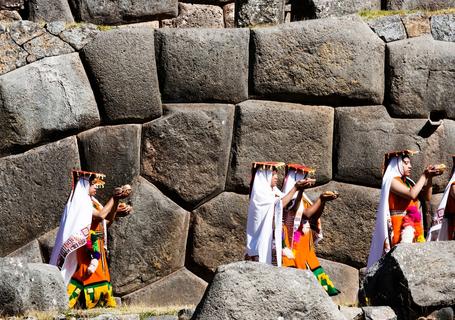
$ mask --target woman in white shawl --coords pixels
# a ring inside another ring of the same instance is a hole
[[[443,196],[436,212],[433,217],[433,225],[430,230],[427,239],[430,241],[438,241],[455,240],[455,155],[452,156],[454,163],[450,180],[445,189]]]
[[[277,175],[277,169],[285,165],[280,162],[256,162],[252,164],[252,180],[250,186],[250,199],[248,211],[247,226],[247,239],[245,260],[249,260],[272,264],[272,259],[273,239],[279,239],[275,244],[277,265],[281,267],[281,250],[282,228],[282,208],[288,204],[298,189],[309,186],[310,182],[306,180],[297,181],[288,194],[284,195],[276,186],[278,178]]]
[[[412,166],[411,165],[410,156],[417,152],[409,150],[398,151],[386,153],[383,167],[385,171],[383,175],[380,200],[377,212],[375,227],[370,248],[367,266],[369,268],[394,246],[400,242],[402,222],[403,218],[406,214],[406,210],[411,206],[420,207],[418,197],[422,190],[424,191],[424,200],[429,201],[431,197],[432,187],[432,176],[443,173],[429,165],[415,184],[410,178]],[[422,231],[418,231],[422,234],[416,238],[415,241],[424,241],[423,234],[422,217],[419,224],[415,226]]]

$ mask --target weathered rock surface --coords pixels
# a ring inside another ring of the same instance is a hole
[[[337,169],[335,175],[336,179],[340,181],[355,183],[379,188],[381,186],[383,155],[387,152],[408,149],[422,152],[412,157],[413,177],[418,179],[427,164],[450,163],[451,159],[447,156],[455,152],[455,143],[453,139],[455,132],[455,121],[445,120],[443,124],[436,128],[427,125],[424,119],[392,119],[383,106],[369,106],[367,107],[357,107],[337,108],[335,112],[335,143]],[[450,172],[446,171],[442,176],[433,179],[433,192],[442,192],[448,180]]]
[[[0,152],[16,146],[29,146],[51,138],[74,130],[81,130],[96,126],[99,121],[99,116],[95,98],[77,53],[47,58],[4,75],[0,76],[0,121],[2,125],[0,132],[0,139],[3,143],[0,148]]]
[[[235,28],[235,3],[230,3],[223,6],[224,22],[225,27],[228,28]]]
[[[389,0],[386,4],[387,10],[418,10],[416,9],[433,10],[445,9],[448,8],[455,7],[455,0]]]
[[[405,117],[428,117],[432,111],[443,111],[448,118],[455,119],[455,109],[451,107],[455,102],[455,88],[453,84],[455,80],[455,72],[452,67],[455,63],[455,43],[439,41],[435,41],[430,37],[421,37],[414,39],[409,39],[387,44],[387,67],[389,76],[388,83],[388,90],[390,102],[390,111],[394,116]]]
[[[212,5],[188,4],[187,3],[179,2],[179,13],[178,17],[170,19],[166,19],[161,21],[162,27],[177,28],[224,28],[223,14],[223,10],[221,7]]]
[[[285,24],[277,27],[252,30],[252,38],[254,49],[254,60],[252,77],[254,94],[273,100],[280,99],[311,103],[336,105],[365,103],[382,104],[384,92],[384,44],[360,18],[353,16],[348,17],[319,19]]]
[[[304,10],[303,15],[313,19],[316,18],[323,18],[333,16],[341,16],[356,13],[363,10],[381,10],[381,1],[379,0],[311,0],[304,0]]]
[[[357,307],[352,307],[340,306],[340,312],[344,315],[347,320],[364,320],[364,314],[362,309]]]
[[[134,209],[134,213],[116,222],[110,229],[109,247],[111,252],[110,265],[111,278],[116,294],[123,295],[135,291],[180,269],[184,266],[186,244],[189,222],[189,214],[162,194],[157,188],[140,176],[132,186],[134,191],[131,199]]]
[[[390,307],[386,306],[380,306],[376,307],[363,307],[362,309],[364,313],[364,319],[367,320],[394,320],[398,319],[394,311]]]
[[[359,276],[359,272],[356,268],[337,262],[324,259],[319,259],[321,265],[329,276],[332,281],[337,289],[341,291],[341,293],[331,298],[337,305],[351,306],[359,304],[358,303]]]
[[[132,120],[150,120],[161,116],[162,112],[159,87],[156,69],[154,50],[154,40],[153,29],[148,28],[120,29],[100,33],[94,41],[83,49],[83,58],[88,67],[99,92],[103,110],[103,114],[108,122],[114,122]],[[112,50],[113,46],[125,50]],[[133,89],[135,94],[130,94]]]
[[[26,42],[38,36],[42,35],[46,31],[39,24],[34,22],[25,20],[15,22],[10,25],[10,33],[11,37],[17,45],[21,46]]]
[[[431,31],[432,35],[435,40],[455,42],[455,14],[448,14],[444,15],[435,15],[431,17]]]
[[[408,38],[402,21],[400,15],[393,15],[391,16],[386,16],[378,18],[373,20],[367,21],[367,22],[370,27],[382,40],[386,42],[390,42],[404,39]]]
[[[284,22],[285,14],[284,7],[286,2],[279,0],[236,0],[235,5],[235,26],[240,28],[249,27],[275,25],[280,24]]]
[[[132,293],[122,297],[123,301],[128,304],[143,304],[152,307],[160,307],[182,305],[197,305],[200,301],[204,293],[207,286],[207,283],[189,271],[183,268],[143,288]]]
[[[0,205],[2,209],[0,215],[0,257],[10,253],[31,241],[36,237],[56,227],[59,222],[71,188],[71,180],[70,173],[72,168],[80,168],[76,137],[70,137],[65,139],[36,148],[22,154],[6,157],[0,159],[0,186],[4,186],[0,190]]]
[[[203,299],[196,309],[193,319],[197,320],[208,319],[257,319],[259,315],[261,319],[321,319],[345,319],[310,271],[290,268],[279,268],[260,263],[250,262],[238,262],[219,267],[216,274]]]
[[[28,265],[30,272],[30,308],[37,310],[66,310],[68,307],[68,299],[66,287],[62,276],[59,269],[55,266],[41,263],[29,263]]]
[[[16,10],[23,9],[24,7],[24,0],[2,0],[2,2],[0,4],[0,9],[3,10],[3,9],[10,10]]]
[[[63,30],[61,32],[59,35],[61,39],[70,44],[74,49],[79,50],[89,43],[95,38],[99,31],[96,25],[83,23],[85,24],[70,25]]]
[[[107,25],[114,24],[120,24],[144,21],[149,21],[153,18],[163,18],[176,17],[178,12],[178,0],[161,0],[153,1],[141,0],[137,1],[129,0],[125,1],[117,0],[106,2],[102,2],[90,0],[70,0],[70,4],[75,8],[74,13],[77,19],[81,21]]]
[[[246,227],[248,207],[249,200],[247,195],[241,195],[233,193],[224,192],[195,210],[193,214],[193,240],[191,258],[199,266],[210,272],[214,272],[218,266],[229,263],[243,260],[245,252],[246,234]]]
[[[417,37],[430,33],[430,23],[429,18],[427,15],[420,13],[416,13],[412,14],[407,14],[402,17],[402,21],[406,30],[408,38]]]
[[[2,315],[14,315],[23,313],[29,307],[30,285],[30,271],[25,261],[17,258],[0,258],[0,310],[2,310]]]
[[[46,21],[57,21],[74,22],[74,21],[68,1],[64,0],[29,0],[28,3],[29,16],[29,20],[37,22]]]
[[[415,319],[421,316],[425,316],[436,310],[455,305],[455,286],[453,280],[455,276],[455,267],[452,260],[455,255],[455,244],[449,240],[439,242],[433,242],[409,244],[400,244],[376,264],[370,268],[361,289],[372,305],[387,305],[393,309],[399,319]]]
[[[163,99],[169,102],[222,102],[237,103],[248,98],[248,67],[249,29],[160,29],[155,32],[157,48],[159,75],[161,91]]]
[[[322,226],[324,239],[319,242],[316,251],[317,255],[335,261],[341,262],[358,268],[366,265],[370,247],[370,242],[374,226],[376,215],[376,209],[380,193],[379,189],[370,188],[342,183],[332,181],[325,185],[305,191],[313,200],[319,196],[321,192],[328,190],[332,191],[334,190],[340,193],[339,198],[326,204],[322,218]]]
[[[141,125],[119,125],[117,126],[107,126],[95,128],[79,134],[78,137],[80,147],[81,157],[84,169],[95,172],[100,172],[106,174],[106,183],[105,188],[99,190],[100,195],[103,200],[107,201],[112,194],[114,188],[126,184],[130,184],[135,177],[139,175],[140,171],[140,157]]]
[[[45,263],[49,263],[52,252],[54,246],[58,231],[58,227],[54,229],[51,229],[53,230],[47,232],[41,236],[37,239],[39,243],[40,247],[40,249],[44,264]],[[62,211],[63,213],[63,208]]]
[[[217,104],[180,104],[178,105],[165,105],[165,116],[143,125],[141,165],[141,172],[143,176],[167,191],[187,208],[192,209],[207,198],[215,195],[224,190],[230,150],[234,117],[234,106]]]
[[[1,10],[0,8],[0,20],[1,24],[5,25],[16,21],[22,20],[22,19],[19,13],[17,11]]]
[[[40,250],[40,246],[38,240],[35,239],[18,249],[11,253],[6,256],[10,257],[14,257],[22,259],[28,263],[42,263],[43,261]]]
[[[315,177],[318,183],[324,183],[330,181],[332,176],[332,145],[334,112],[333,108],[322,106],[308,106],[297,104],[255,100],[248,100],[238,105],[236,112],[236,124],[234,133],[229,175],[227,183],[227,190],[244,193],[248,192],[251,173],[251,163],[255,161],[283,161],[289,163],[302,163],[317,169]]]
[[[16,44],[8,33],[0,32],[0,43],[3,43],[0,47],[0,75],[4,74],[13,70],[26,64],[26,58],[28,54],[24,49]]]
[[[59,38],[46,32],[41,35],[23,44],[23,48],[31,55],[33,55],[33,59],[36,60],[46,57],[61,55],[74,52],[74,49],[68,44]]]

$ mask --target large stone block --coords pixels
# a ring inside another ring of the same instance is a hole
[[[455,122],[450,120],[444,120],[443,124],[438,127],[433,127],[422,119],[392,119],[383,106],[369,106],[367,107],[349,107],[336,109],[335,118],[335,143],[337,169],[335,175],[338,181],[350,182],[369,186],[380,187],[382,179],[382,165],[385,152],[408,149],[419,151],[421,153],[412,157],[413,171],[413,178],[418,179],[427,164],[451,163],[450,154],[455,153]],[[433,192],[439,192],[444,189],[450,173],[447,169],[442,177],[433,178]]]
[[[0,32],[0,44],[1,42],[0,51],[0,75],[4,74],[24,65],[27,63],[26,60],[28,53],[14,41],[8,33],[4,32]]]
[[[417,10],[421,9],[426,10],[434,10],[445,9],[455,7],[455,0],[390,0],[386,1],[386,10]]]
[[[2,311],[2,315],[15,315],[24,313],[29,307],[30,285],[30,271],[26,262],[23,260],[16,258],[0,258],[0,310]]]
[[[224,26],[227,28],[235,28],[235,3],[230,3],[223,6],[224,22]]]
[[[0,147],[0,152],[16,147],[30,146],[55,137],[75,130],[81,130],[96,126],[99,122],[99,114],[93,93],[81,62],[77,53],[47,58],[4,75],[0,76],[0,121],[2,125],[0,132],[0,139],[3,143]]]
[[[235,27],[249,27],[273,25],[284,23],[285,13],[285,1],[281,0],[235,0]]]
[[[132,293],[122,297],[122,302],[134,305],[141,304],[153,307],[182,306],[195,305],[199,303],[204,293],[207,286],[206,282],[184,268],[179,270],[143,288]]]
[[[45,31],[43,27],[39,24],[31,21],[25,20],[20,20],[22,21],[17,21],[11,24],[9,30],[11,37],[17,45],[21,46],[26,42],[38,36],[42,35]]]
[[[198,306],[192,319],[198,320],[209,319],[240,319],[251,320],[260,318],[267,319],[345,319],[337,307],[319,284],[313,274],[309,271],[290,268],[279,268],[261,263],[251,262],[239,262],[220,266],[202,301]]]
[[[356,268],[340,263],[328,260],[323,259],[319,259],[321,265],[329,276],[332,281],[337,289],[341,290],[341,293],[331,298],[337,305],[354,306],[358,304],[359,276],[359,272]]]
[[[18,249],[11,253],[6,256],[10,257],[14,257],[21,258],[28,263],[42,263],[43,261],[41,254],[40,246],[39,242],[35,239]]]
[[[402,21],[400,15],[394,15],[390,16],[386,16],[378,18],[373,20],[367,21],[367,22],[370,27],[380,38],[386,42],[401,40],[407,38],[407,34]]]
[[[430,23],[429,18],[426,14],[420,13],[412,13],[414,14],[409,14],[402,16],[402,21],[406,30],[407,36],[408,38],[417,37],[430,33]]]
[[[46,32],[42,34],[42,35],[32,39],[24,44],[23,47],[30,55],[27,59],[28,62],[34,62],[30,60],[43,59],[41,58],[60,55],[71,53],[75,51],[70,45],[60,39],[60,38]]]
[[[194,211],[192,237],[193,239],[191,257],[194,262],[205,270],[211,273],[215,272],[216,268],[221,265],[237,261],[243,260],[245,252],[247,216],[249,199],[247,195],[241,195],[233,193],[225,192],[215,198],[204,204]]]
[[[153,29],[148,28],[124,29],[126,28],[99,33],[95,40],[83,48],[83,58],[91,74],[99,92],[103,110],[103,114],[108,122],[115,122],[129,120],[149,120],[162,116],[161,103],[154,51],[154,40]],[[123,48],[123,50],[112,50],[112,47]]]
[[[248,193],[251,173],[251,163],[255,161],[283,161],[289,163],[303,163],[316,169],[316,178],[320,184],[330,181],[332,176],[332,148],[334,109],[329,107],[321,106],[307,106],[294,104],[268,101],[250,100],[237,105],[236,122],[234,133],[229,175],[227,185],[227,190]]]
[[[451,241],[443,241],[439,242],[433,242],[409,244],[400,244],[376,264],[370,268],[363,282],[362,292],[367,297],[370,304],[374,306],[385,305],[392,307],[399,319],[415,319],[421,316],[427,316],[432,312],[455,304],[455,266],[452,261],[455,254],[455,243]]]
[[[210,5],[188,4],[179,1],[179,14],[177,18],[163,20],[161,21],[162,27],[179,28],[224,28],[223,10],[220,6]]]
[[[109,231],[109,247],[111,252],[110,261],[110,270],[115,293],[121,295],[133,292],[178,270],[184,266],[186,243],[189,224],[189,214],[163,195],[157,188],[140,176],[133,184],[133,194],[131,198],[135,213],[116,222]]]
[[[42,257],[44,263],[49,263],[53,248],[55,244],[55,242],[59,228],[57,227],[39,237],[37,240],[39,244]]]
[[[28,0],[28,6],[29,16],[28,20],[39,22],[44,21],[57,21],[74,22],[74,21],[68,1],[64,0]]]
[[[76,24],[65,24],[64,29],[59,32],[58,35],[61,39],[71,45],[74,49],[78,51],[80,50],[89,43],[94,40],[97,35],[100,31],[96,25],[88,23],[80,23]],[[49,26],[51,24],[47,24],[48,31],[50,29]],[[59,22],[56,22],[57,26]]]
[[[347,104],[372,103],[382,103],[384,92],[384,55],[385,45],[368,26],[360,18],[353,16],[339,18],[329,18],[290,23],[271,28],[260,28],[252,30],[253,52],[252,80],[254,94],[274,100],[279,99],[301,102],[338,105]]]
[[[185,104],[181,105],[165,105],[165,117],[143,124],[142,143],[141,170],[142,175],[171,194],[172,198],[182,202],[184,207],[191,209],[195,207],[207,198],[214,196],[224,190],[232,137],[232,132],[234,117],[234,106],[230,105],[210,104]]]
[[[332,191],[334,190],[340,193],[339,198],[326,204],[322,218],[323,239],[319,243],[316,250],[317,255],[335,261],[341,262],[358,268],[366,265],[370,247],[370,243],[375,223],[377,203],[379,202],[380,190],[376,189],[342,183],[332,181],[325,185],[307,190],[307,194],[313,199],[317,198],[321,192],[328,190]]]
[[[363,10],[381,10],[381,0],[313,0],[304,0],[304,5],[303,6],[304,10],[303,15],[309,18],[323,18],[333,16],[341,16],[356,13]]]
[[[94,0],[69,0],[70,4],[74,9],[74,13],[77,20],[87,22],[110,25],[123,24],[127,23],[154,20],[151,18],[167,18],[177,16],[178,10],[178,0],[156,0],[152,1],[142,0],[137,1],[129,0],[115,0],[107,2],[102,2]]]
[[[431,17],[431,31],[432,35],[435,40],[455,42],[455,14],[448,14],[444,15],[435,15]]]
[[[155,34],[156,38],[160,85],[163,99],[170,102],[225,102],[236,103],[247,99],[248,91],[249,29],[157,29]]]
[[[140,174],[140,155],[141,125],[119,125],[117,126],[105,126],[92,129],[78,135],[82,162],[84,169],[95,172],[100,172],[106,174],[106,183],[105,188],[99,190],[100,198],[106,201],[112,194],[114,188],[122,185],[131,183],[134,178]]]
[[[22,154],[6,157],[0,159],[0,205],[1,209],[0,214],[0,257],[10,253],[34,239],[38,236],[56,227],[59,222],[71,188],[71,169],[80,167],[76,137],[71,137],[36,148]]]

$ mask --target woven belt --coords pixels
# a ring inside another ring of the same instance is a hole
[[[398,210],[390,210],[390,216],[404,216],[406,215],[406,211]]]

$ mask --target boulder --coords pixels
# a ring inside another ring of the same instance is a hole
[[[59,221],[71,189],[71,169],[80,167],[76,137],[70,137],[65,139],[36,148],[21,154],[0,158],[0,204],[1,210],[0,217],[0,257],[8,254],[28,243],[40,235],[58,226]]]
[[[124,295],[133,292],[178,270],[184,266],[186,244],[189,222],[189,214],[163,195],[157,188],[141,177],[131,184],[134,191],[131,197],[134,211],[131,215],[120,219],[112,225],[109,231],[110,269],[112,282],[115,294]]]
[[[357,307],[353,307],[339,306],[340,312],[344,315],[347,320],[364,320],[364,314],[362,309]]]
[[[141,174],[155,184],[159,186],[185,207],[191,210],[206,199],[214,196],[224,190],[232,137],[232,132],[234,117],[234,106],[217,104],[178,104],[165,106],[165,116],[143,125],[141,164]]]
[[[27,264],[24,260],[16,258],[0,258],[0,310],[2,310],[2,315],[14,315],[23,314],[30,306],[29,300],[30,294],[30,271]]]
[[[390,307],[386,306],[380,306],[376,307],[363,307],[362,309],[364,313],[364,319],[367,320],[396,320],[397,318],[396,314],[395,313]]]
[[[95,40],[82,50],[83,59],[93,79],[99,93],[99,99],[102,103],[103,113],[106,122],[149,120],[160,117],[162,113],[159,87],[156,69],[154,50],[154,41],[153,28],[123,28],[100,33]],[[125,50],[112,50],[112,46]],[[135,94],[130,94],[133,89]]]
[[[416,13],[412,14],[409,14],[402,16],[402,21],[406,30],[408,38],[417,37],[430,33],[430,23],[429,18],[427,15],[420,13]]]
[[[41,254],[39,242],[36,239],[7,255],[9,257],[15,257],[20,258],[22,259],[28,263],[42,263],[43,261]]]
[[[212,5],[188,4],[187,3],[179,2],[179,15],[175,18],[162,20],[161,23],[163,28],[167,27],[170,28],[224,28],[223,14],[223,10],[221,7]]]
[[[455,62],[455,43],[439,41],[434,40],[428,36],[394,42],[387,44],[387,53],[388,87],[387,91],[389,96],[390,104],[389,110],[394,117],[416,117],[425,118],[430,117],[432,112],[438,112],[444,114],[440,117],[455,119],[455,110],[451,107],[455,102],[455,89],[453,85],[455,78],[455,73],[451,71],[451,67]]]
[[[74,22],[74,21],[68,1],[64,0],[28,0],[28,9],[29,15],[28,20],[37,22],[48,21],[57,21]]]
[[[350,14],[354,14],[360,11],[365,10],[381,10],[381,0],[313,0],[304,0],[303,8],[303,12],[302,14],[308,18],[314,19],[317,18],[323,18],[333,16],[342,16]]]
[[[74,14],[78,21],[90,22],[95,24],[114,25],[136,22],[147,21],[154,20],[151,18],[167,18],[177,16],[178,10],[178,0],[160,0],[152,1],[142,0],[136,1],[130,0],[126,1],[120,0],[115,0],[107,2],[103,2],[88,0],[69,0],[70,4],[74,9]]]
[[[100,172],[106,174],[106,183],[105,188],[99,190],[100,199],[107,201],[112,194],[114,188],[126,184],[130,184],[135,177],[139,175],[140,171],[140,155],[141,125],[123,125],[98,127],[79,134],[78,138],[80,149],[82,162],[85,170],[96,172]]]
[[[354,306],[358,304],[359,275],[359,271],[357,269],[347,265],[337,262],[319,258],[320,263],[321,265],[332,281],[337,289],[341,291],[341,293],[337,295],[332,297],[333,302],[338,305],[349,306]]]
[[[213,280],[209,286],[203,299],[197,308],[192,319],[196,320],[211,319],[259,319],[310,319],[345,319],[337,307],[319,284],[314,276],[310,271],[291,268],[279,268],[261,263],[243,261],[219,267]]]
[[[83,66],[77,53],[47,58],[4,75],[0,76],[0,121],[2,125],[0,132],[0,139],[3,143],[0,149],[0,153],[16,147],[32,146],[40,142],[47,141],[58,135],[62,135],[71,131],[87,129],[96,126],[99,122],[99,115],[95,99]]]
[[[74,49],[70,45],[63,41],[58,37],[46,32],[41,35],[23,44],[23,48],[31,55],[33,55],[34,60],[43,59],[41,58],[47,57],[61,55],[74,52]]]
[[[404,39],[408,38],[402,21],[400,15],[392,15],[390,16],[386,16],[371,20],[367,21],[367,22],[370,27],[382,40],[386,42],[390,42]]]
[[[443,15],[435,15],[431,17],[431,31],[432,35],[435,40],[455,42],[455,14],[447,14]]]
[[[0,75],[4,74],[22,66],[23,66],[27,63],[26,60],[28,53],[14,41],[8,33],[4,32],[0,32],[0,43],[3,43],[0,47]]]
[[[74,24],[66,25],[64,29],[59,34],[60,38],[64,41],[71,45],[75,50],[80,50],[89,43],[96,37],[99,32],[98,27],[95,25],[87,23],[83,23],[79,24]]]
[[[143,288],[122,297],[124,302],[131,305],[146,305],[149,307],[159,307],[182,306],[197,305],[200,301],[204,293],[207,286],[207,283],[189,271],[183,268]]]
[[[191,258],[197,265],[210,273],[214,273],[218,266],[232,262],[243,260],[245,252],[247,215],[249,199],[247,195],[241,195],[228,192],[224,192],[196,209],[193,213],[192,247]]]
[[[450,8],[455,7],[455,0],[388,0],[386,3],[386,9],[389,10],[437,10]]]
[[[46,23],[46,30],[53,35],[57,36],[67,27],[67,23],[64,21],[53,21]]]
[[[30,272],[30,296],[29,301],[31,309],[40,310],[56,310],[65,311],[68,307],[68,297],[66,287],[61,272],[56,266],[40,263],[29,263],[28,265]]]
[[[158,62],[160,85],[163,100],[170,102],[222,102],[237,103],[248,98],[249,29],[174,29],[166,28],[155,31]]]
[[[322,222],[323,238],[319,243],[316,249],[317,255],[333,261],[337,261],[358,268],[365,266],[369,252],[371,239],[374,228],[376,216],[376,208],[379,201],[380,190],[366,187],[336,182],[333,181],[325,185],[307,190],[306,193],[310,198],[315,199],[324,191],[338,191],[340,194],[339,198],[326,204],[323,214],[321,218]],[[351,275],[353,278],[352,269],[348,269]],[[348,297],[354,298],[349,292]]]
[[[253,93],[265,98],[311,103],[336,105],[369,103],[378,104],[382,103],[384,92],[384,55],[385,45],[368,26],[359,17],[353,16],[338,18],[328,18],[290,23],[271,28],[261,28],[252,30],[253,65],[252,75]]]
[[[255,161],[283,161],[289,163],[302,163],[316,169],[315,176],[319,184],[330,181],[332,176],[332,148],[334,109],[329,107],[321,106],[311,106],[278,102],[254,100],[248,100],[238,105],[236,113],[236,123],[233,140],[230,165],[227,183],[227,190],[243,193],[248,193],[251,173],[251,163]]]
[[[229,3],[223,6],[224,22],[224,26],[227,28],[235,28],[235,3]]]
[[[421,152],[412,158],[413,171],[412,178],[416,180],[420,177],[426,165],[441,163],[451,163],[450,154],[455,153],[455,142],[452,137],[455,133],[455,122],[450,120],[444,120],[443,124],[436,128],[428,125],[425,119],[395,119],[390,117],[384,106],[370,106],[366,107],[355,107],[337,108],[335,118],[335,136],[334,147],[337,165],[335,178],[340,181],[353,183],[380,188],[382,179],[382,165],[385,153],[391,151],[409,149]],[[433,179],[433,192],[442,192],[448,180],[450,172],[448,170],[441,176]]]
[[[421,316],[426,316],[432,312],[455,304],[455,286],[453,280],[455,276],[455,267],[452,260],[455,255],[455,244],[451,241],[434,242],[407,244],[400,244],[370,268],[362,284],[361,291],[371,305],[376,306],[390,306],[394,311],[399,319],[415,319]]]
[[[26,42],[36,37],[41,35],[45,32],[44,28],[37,23],[31,21],[25,20],[21,20],[15,22],[11,24],[10,29],[10,33],[11,37],[17,45],[22,46]]]
[[[235,26],[240,28],[247,27],[265,26],[276,25],[284,23],[285,13],[284,8],[285,2],[281,0],[235,0]]]

